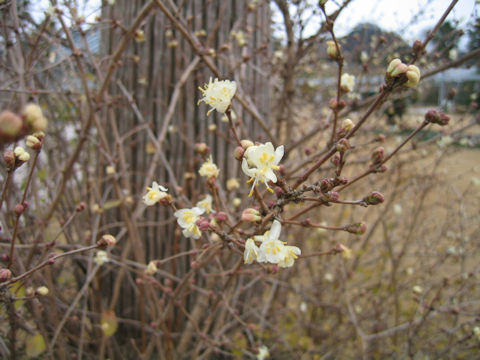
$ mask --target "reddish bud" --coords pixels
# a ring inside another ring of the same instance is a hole
[[[433,109],[430,109],[425,115],[425,120],[428,122],[437,124],[441,126],[449,125],[448,124],[450,120],[450,117],[442,112],[439,112]]]
[[[1,268],[3,269],[0,269],[0,282],[4,282],[10,280],[12,276],[12,274],[10,270],[5,268]]]
[[[245,150],[243,147],[237,146],[234,151],[234,156],[236,160],[241,160],[243,157]]]
[[[384,195],[380,193],[375,191],[370,194],[371,195],[366,196],[363,200],[366,204],[371,205],[376,205],[384,202]]]
[[[343,153],[347,151],[350,147],[350,145],[348,139],[344,138],[343,138],[339,140],[336,145],[336,150],[341,153]]]
[[[276,186],[274,189],[274,191],[277,197],[279,197],[283,195],[284,194],[284,190],[280,187]]]
[[[376,141],[383,143],[385,142],[385,138],[386,139],[384,134],[378,134],[375,140]]]
[[[22,131],[23,123],[22,119],[16,114],[10,111],[6,110],[0,113],[0,141],[12,141],[21,136],[20,133]]]
[[[330,160],[330,161],[333,165],[338,166],[340,162],[340,156],[337,154],[335,154]]]
[[[78,212],[82,212],[81,211],[85,210],[86,206],[86,203],[84,202],[80,202],[76,207],[76,209],[74,209]]]
[[[338,201],[339,197],[339,193],[335,191],[329,191],[326,195],[326,196],[329,202],[330,201],[334,202]]]
[[[208,154],[210,150],[209,146],[207,144],[203,143],[199,143],[195,144],[195,151],[200,154],[204,156]]]
[[[384,155],[385,151],[384,147],[378,147],[372,152],[371,157],[373,164],[378,164],[382,162],[384,158]]]
[[[19,216],[24,212],[25,208],[22,204],[16,204],[14,208],[14,212]]]
[[[9,150],[10,151],[5,151],[3,154],[4,160],[6,164],[7,170],[11,170],[14,169],[15,165],[15,155],[13,151]]]
[[[199,227],[200,231],[205,232],[209,230],[210,226],[210,222],[206,219],[202,217],[201,217],[196,221],[196,225]]]
[[[320,185],[320,189],[322,193],[326,193],[332,189],[335,185],[333,179],[329,178],[326,178],[322,180]]]
[[[366,232],[367,228],[366,223],[362,222],[358,222],[360,223],[355,223],[347,225],[344,229],[348,232],[353,234],[360,235],[364,234]]]
[[[224,212],[221,211],[214,214],[214,218],[219,222],[223,222],[227,221],[228,217],[228,215]]]
[[[424,50],[423,42],[419,40],[415,40],[412,47],[414,52],[418,53]]]

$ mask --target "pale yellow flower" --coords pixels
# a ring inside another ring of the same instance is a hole
[[[155,181],[152,183],[152,187],[147,187],[148,192],[143,197],[143,202],[148,206],[154,205],[156,203],[169,195],[167,193],[168,189],[161,186],[156,182]]]
[[[219,174],[220,170],[218,168],[215,163],[214,164],[211,155],[208,160],[202,164],[201,168],[199,170],[199,174],[204,177],[211,178],[217,178]]]
[[[208,116],[214,109],[221,113],[225,113],[230,105],[232,99],[235,94],[237,85],[235,81],[226,80],[220,81],[216,78],[212,83],[212,78],[210,78],[209,83],[204,86],[204,88],[199,88],[203,95],[203,98],[199,100],[199,103],[203,101],[212,108],[207,112]]]

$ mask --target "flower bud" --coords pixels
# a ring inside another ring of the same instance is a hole
[[[16,162],[16,163],[20,162],[20,164],[18,166],[27,161],[30,159],[30,154],[23,149],[22,147],[18,146],[14,149],[14,151]]]
[[[439,112],[433,109],[430,109],[425,115],[425,120],[428,122],[437,124],[443,126],[448,125],[450,118],[450,117],[442,112]]]
[[[146,274],[152,276],[156,273],[158,269],[155,261],[150,261],[147,266],[147,267],[145,271]]]
[[[199,143],[195,144],[195,151],[200,154],[205,156],[206,155],[209,153],[210,149],[208,145],[204,143]]]
[[[48,123],[46,118],[45,118],[39,105],[33,103],[29,103],[24,107],[23,111],[23,115],[27,124],[35,131],[44,131],[46,128]]]
[[[389,76],[393,77],[397,76],[401,73],[406,72],[407,68],[405,64],[404,65],[400,59],[396,58],[390,62],[386,72]]]
[[[97,243],[97,245],[106,247],[107,246],[114,246],[116,243],[116,239],[113,235],[107,234],[101,237]]]
[[[334,98],[332,98],[329,102],[329,106],[332,110],[336,110],[339,111],[346,107],[346,103],[344,100],[340,100],[338,103],[337,100]]]
[[[239,207],[241,204],[242,200],[239,198],[237,197],[233,199],[232,204],[235,208]]]
[[[355,223],[345,226],[344,230],[350,233],[358,235],[361,235],[365,233],[367,229],[366,223],[362,222],[358,222],[360,223]]]
[[[355,76],[351,75],[347,73],[344,73],[341,77],[341,90],[347,93],[353,91],[354,85],[355,87]]]
[[[0,269],[0,283],[3,282],[10,280],[12,276],[12,274],[10,270],[5,268],[1,268],[3,269]]]
[[[19,216],[24,212],[25,208],[22,204],[16,204],[14,208],[14,210],[15,214]]]
[[[240,161],[242,159],[245,152],[245,149],[243,147],[237,146],[234,151],[234,155],[235,159]]]
[[[83,212],[81,211],[85,210],[86,206],[86,203],[85,202],[81,202],[76,206],[75,210],[78,212]]]
[[[240,186],[240,184],[237,178],[229,178],[226,183],[226,187],[228,191],[234,191],[234,190],[239,188]]]
[[[200,230],[200,231],[205,232],[209,230],[210,228],[210,222],[206,219],[202,217],[200,217],[196,222],[196,224]]]
[[[6,164],[7,170],[11,170],[14,169],[15,165],[15,155],[13,151],[9,150],[10,151],[6,151],[3,153],[3,157]]]
[[[372,152],[371,157],[371,159],[373,164],[378,164],[382,162],[383,161],[385,152],[384,147],[378,147]]]
[[[28,124],[33,123],[34,120],[43,117],[43,113],[39,105],[32,103],[28,103],[23,109],[23,115],[24,115],[27,122]]]
[[[219,222],[224,222],[228,220],[228,216],[225,212],[221,211],[217,212],[213,215],[215,219]]]
[[[375,141],[377,141],[383,143],[384,143],[386,139],[384,134],[378,134],[376,138],[375,137]]]
[[[353,129],[355,125],[352,120],[347,118],[342,123],[342,129],[348,132]]]
[[[0,140],[7,141],[11,141],[17,138],[21,131],[23,126],[23,122],[21,118],[16,114],[10,111],[6,110],[0,113]]]
[[[248,148],[255,145],[254,144],[252,141],[251,141],[247,139],[244,139],[240,141],[240,143],[242,147],[242,148],[246,150]]]
[[[42,287],[39,287],[35,290],[36,294],[37,294],[41,296],[45,296],[49,293],[49,289],[45,286],[40,286]]]
[[[322,180],[320,185],[320,189],[322,193],[326,193],[331,190],[335,186],[334,182],[332,178],[326,178]]]
[[[340,163],[340,158],[339,154],[335,153],[337,154],[334,154],[330,160],[330,161],[333,165],[338,166]]]
[[[329,191],[328,193],[327,191],[326,197],[325,197],[327,201],[335,202],[338,201],[339,197],[339,193],[335,191]]]
[[[26,137],[26,146],[31,148],[33,149],[37,149],[41,148],[41,144],[40,140],[37,137],[30,135]]]
[[[337,49],[337,47],[334,41],[328,41],[326,42],[327,46],[327,53],[330,58],[334,59],[338,59],[339,57],[339,53]],[[338,48],[340,49],[340,44],[338,44]]]
[[[422,52],[424,48],[423,45],[422,41],[418,40],[415,40],[412,47],[414,52],[417,53]]]
[[[336,145],[336,150],[341,153],[343,153],[347,151],[350,147],[350,145],[348,139],[344,138],[343,138],[339,140]]]
[[[366,204],[371,205],[376,205],[384,202],[384,195],[380,193],[375,191],[370,194],[371,195],[366,196],[363,200]]]
[[[352,250],[348,247],[342,244],[338,243],[335,247],[335,251],[342,254],[342,258],[343,257],[346,259],[350,259],[352,256]]]
[[[257,222],[262,220],[262,218],[260,212],[253,208],[246,208],[242,213],[241,220],[245,222]]]
[[[406,72],[406,77],[407,75],[408,80],[405,84],[405,86],[409,87],[413,87],[417,85],[419,83],[420,77],[420,71],[418,67],[414,65],[409,65]]]
[[[135,40],[138,43],[140,43],[145,41],[145,35],[143,30],[137,29],[134,34]]]

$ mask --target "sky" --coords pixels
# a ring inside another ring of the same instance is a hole
[[[450,4],[451,0],[353,0],[342,13],[335,23],[335,29],[338,36],[345,35],[358,24],[364,22],[371,22],[388,31],[393,31],[402,36],[405,40],[410,41],[423,38],[426,30],[432,28]],[[475,15],[480,17],[480,0],[459,0],[447,19],[459,21],[460,28],[466,28],[467,22],[471,22]],[[76,0],[80,5],[79,11],[92,18],[99,6],[101,0]],[[32,15],[38,19],[43,18],[43,12],[49,4],[49,0],[39,0]],[[337,4],[344,0],[328,0],[326,4],[328,14],[337,8]],[[306,0],[316,5],[318,0]]]
[[[432,28],[448,7],[452,0],[354,0],[343,12],[334,25],[339,36],[345,35],[349,31],[356,25],[363,22],[371,22],[388,31],[393,31],[402,36],[405,40],[410,41],[417,39],[422,39],[425,31]],[[475,15],[480,17],[480,2],[476,5],[476,0],[459,0],[447,19],[453,21],[458,19],[461,28],[466,28],[466,24],[473,19]],[[327,1],[327,14],[335,9],[334,1]]]

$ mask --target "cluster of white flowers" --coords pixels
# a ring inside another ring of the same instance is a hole
[[[249,196],[253,195],[253,190],[258,182],[265,183],[269,192],[274,192],[268,185],[268,181],[277,182],[277,178],[273,170],[280,170],[278,165],[284,154],[284,146],[282,145],[275,149],[270,141],[265,144],[251,146],[246,149],[242,163],[242,169],[245,174],[250,177],[249,182],[253,182],[253,184]]]
[[[214,109],[221,113],[225,113],[230,105],[232,99],[235,94],[237,86],[235,81],[226,80],[220,81],[216,78],[212,83],[212,78],[210,78],[209,83],[204,86],[204,88],[199,88],[203,95],[203,99],[200,99],[198,103],[202,102],[202,101],[211,106],[211,108],[207,113],[207,117]]]
[[[188,238],[198,239],[201,235],[201,231],[197,224],[197,222],[204,213],[211,214],[209,213],[215,212],[212,207],[212,196],[207,194],[204,199],[198,202],[195,207],[177,210],[174,215],[177,219],[177,223],[183,230],[183,235]]]
[[[177,217],[177,223],[183,230],[182,232],[185,237],[189,238],[198,239],[201,235],[201,231],[196,223],[199,218],[199,216],[203,214],[205,210],[199,207],[192,207],[194,208],[189,208],[177,210],[174,214],[175,217]]]
[[[152,187],[147,187],[148,192],[143,197],[143,202],[148,206],[150,206],[167,197],[169,197],[167,193],[168,189],[158,184],[155,180],[152,184]]]
[[[244,253],[244,260],[245,264],[251,264],[254,260],[258,262],[265,262],[277,264],[281,267],[291,267],[294,263],[295,259],[301,254],[301,249],[295,246],[286,245],[286,242],[279,240],[281,229],[281,223],[275,219],[270,230],[263,235],[250,238],[246,241]],[[257,242],[261,242],[260,246],[257,246]]]

